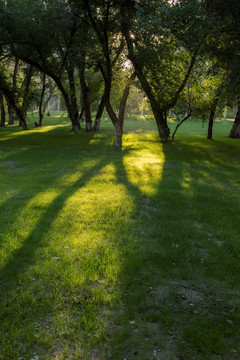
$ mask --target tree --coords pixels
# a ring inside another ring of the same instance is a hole
[[[200,48],[208,33],[208,27],[206,23],[206,16],[199,1],[182,1],[171,3],[167,1],[146,1],[140,2],[132,0],[130,1],[124,0],[121,4],[121,16],[122,31],[125,37],[128,48],[128,56],[132,63],[139,81],[149,100],[157,125],[160,137],[163,141],[167,141],[170,132],[167,122],[167,111],[171,109],[176,103],[181,93],[184,89],[194,66]]]
[[[216,44],[215,48],[221,50],[220,55],[218,50],[217,51],[220,57],[225,56],[231,59],[230,68],[231,72],[229,78],[232,81],[229,81],[229,88],[231,93],[235,93],[235,97],[239,98],[239,92],[240,94],[239,86],[240,82],[239,69],[240,59],[239,55],[240,45],[240,2],[237,0],[206,0],[206,4],[208,11],[212,18],[216,19],[218,25],[219,31],[219,35],[216,40]],[[239,111],[237,111],[236,117],[233,125],[229,135],[232,138],[240,138],[240,118]],[[224,37],[224,46],[218,46],[222,41]]]
[[[102,74],[104,81],[104,94],[103,99],[106,109],[115,129],[115,145],[120,148],[122,147],[122,141],[124,117],[125,110],[131,84],[135,77],[135,73],[130,75],[126,81],[126,83],[121,100],[118,115],[115,113],[111,103],[111,94],[114,69],[117,65],[121,67],[121,63],[118,62],[120,56],[123,52],[124,44],[121,34],[119,24],[116,20],[119,16],[119,9],[113,6],[110,0],[104,2],[100,1],[96,4],[96,0],[94,3],[88,0],[84,0],[84,5],[90,22],[93,29],[101,51],[101,55],[98,60],[97,64]]]
[[[74,131],[78,132],[80,126],[78,118],[78,111],[76,97],[74,73],[75,67],[72,60],[75,37],[80,25],[77,17],[69,12],[64,1],[27,2],[20,0],[18,2],[10,1],[6,3],[2,1],[1,5],[4,10],[1,19],[1,26],[5,39],[2,40],[11,44],[11,51],[17,57],[30,65],[35,67],[53,79],[61,92],[65,101]],[[18,18],[18,22],[13,21],[14,18]]]

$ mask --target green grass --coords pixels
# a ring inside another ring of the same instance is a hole
[[[0,360],[98,359],[179,360],[240,359],[240,312],[239,293],[240,251],[239,192],[240,186],[239,141],[227,138],[233,121],[215,121],[213,142],[205,139],[207,130],[200,122],[190,121],[183,124],[176,136],[176,143],[160,144],[152,118],[131,117],[126,119],[122,151],[113,147],[113,129],[106,116],[103,121],[101,132],[96,134],[82,132],[77,135],[71,133],[69,120],[63,116],[46,117],[44,128],[33,128],[36,115],[29,120],[30,130],[25,132],[13,125],[0,130]]]

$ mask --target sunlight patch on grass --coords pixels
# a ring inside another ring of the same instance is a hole
[[[128,154],[124,156],[123,161],[128,180],[130,183],[139,188],[142,193],[151,196],[156,194],[157,188],[160,181],[162,177],[165,160],[163,152],[156,153],[152,153],[147,149],[140,149],[137,151],[133,151]]]
[[[185,190],[190,190],[192,186],[192,184],[191,184],[193,180],[191,174],[189,170],[188,172],[187,166],[184,166],[182,172],[182,179],[180,185],[181,183],[181,187]]]

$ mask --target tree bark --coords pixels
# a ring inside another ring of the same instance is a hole
[[[88,86],[86,82],[85,75],[85,71],[84,67],[79,69],[79,75],[81,88],[83,105],[85,114],[86,130],[86,132],[90,132],[93,130],[92,127],[91,111],[89,99],[88,92],[89,91]]]
[[[235,120],[233,124],[232,128],[229,135],[230,138],[240,138],[240,99],[238,102],[238,106],[236,115]]]
[[[123,128],[120,123],[117,123],[115,126],[115,145],[116,147],[121,149],[122,147],[122,142]]]
[[[5,125],[6,117],[5,110],[4,101],[3,94],[4,93],[0,92],[0,100],[1,116],[0,127],[4,127]]]

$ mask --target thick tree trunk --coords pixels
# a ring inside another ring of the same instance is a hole
[[[98,109],[95,120],[93,130],[95,131],[99,131],[100,129],[100,124],[101,120],[104,110],[105,105],[104,104],[104,96],[103,96],[98,107]]]
[[[92,127],[91,110],[89,101],[88,90],[88,86],[86,82],[85,75],[85,69],[83,68],[81,69],[79,69],[79,75],[81,88],[83,104],[85,114],[86,128],[86,132],[90,132],[93,130]]]
[[[229,136],[231,138],[240,138],[240,101],[239,99],[237,113],[231,130]]]
[[[6,116],[5,111],[4,100],[2,92],[0,92],[0,102],[1,116],[0,127],[4,127],[5,126]]]
[[[167,121],[163,111],[160,110],[160,109],[157,111],[153,111],[154,117],[157,125],[159,136],[162,142],[167,142],[170,134],[170,130],[167,124]]]
[[[115,146],[118,148],[122,148],[122,138],[123,132],[123,128],[119,123],[115,125]]]

